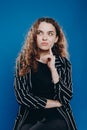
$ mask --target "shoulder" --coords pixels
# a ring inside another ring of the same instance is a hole
[[[17,73],[19,73],[19,72],[21,68],[20,62],[17,58],[16,61],[16,63],[15,68]]]
[[[55,58],[55,64],[63,67],[67,67],[71,68],[71,63],[69,59],[65,57],[64,57],[59,56]]]
[[[17,57],[15,65],[15,76],[18,77],[22,77],[24,76],[20,75],[20,72],[22,67],[21,62],[19,58],[20,57]]]

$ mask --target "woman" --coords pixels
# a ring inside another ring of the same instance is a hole
[[[68,59],[68,54],[66,44],[66,40],[63,31],[55,20],[51,18],[47,18],[43,17],[43,18],[38,19],[34,24],[29,31],[23,48],[18,57],[16,61],[16,70],[14,86],[17,100],[20,105],[20,107],[15,123],[14,130],[76,130],[76,127],[75,122],[72,115],[72,111],[69,103],[72,97],[72,86],[71,69],[71,65]]]

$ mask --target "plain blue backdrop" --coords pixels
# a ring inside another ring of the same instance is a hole
[[[86,77],[87,69],[87,37],[87,8],[87,4],[86,0],[13,0],[0,0],[0,130],[12,130],[18,109],[18,105],[15,98],[13,85],[14,77],[15,64],[15,60],[23,44],[26,35],[28,31],[28,30],[35,21],[36,19],[40,17],[47,16],[51,17],[57,20],[63,29],[66,35],[68,41],[69,47],[70,59],[72,64],[73,86],[73,93],[74,91],[73,98],[71,104],[76,122],[78,129],[79,130],[87,130],[87,75]]]

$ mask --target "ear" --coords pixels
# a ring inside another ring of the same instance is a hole
[[[55,40],[55,44],[58,40],[58,36],[56,36]]]

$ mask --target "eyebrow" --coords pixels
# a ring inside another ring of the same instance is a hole
[[[54,33],[56,32],[50,30],[47,32],[51,32]],[[43,32],[45,31],[38,29],[40,30],[36,30],[39,31]]]

